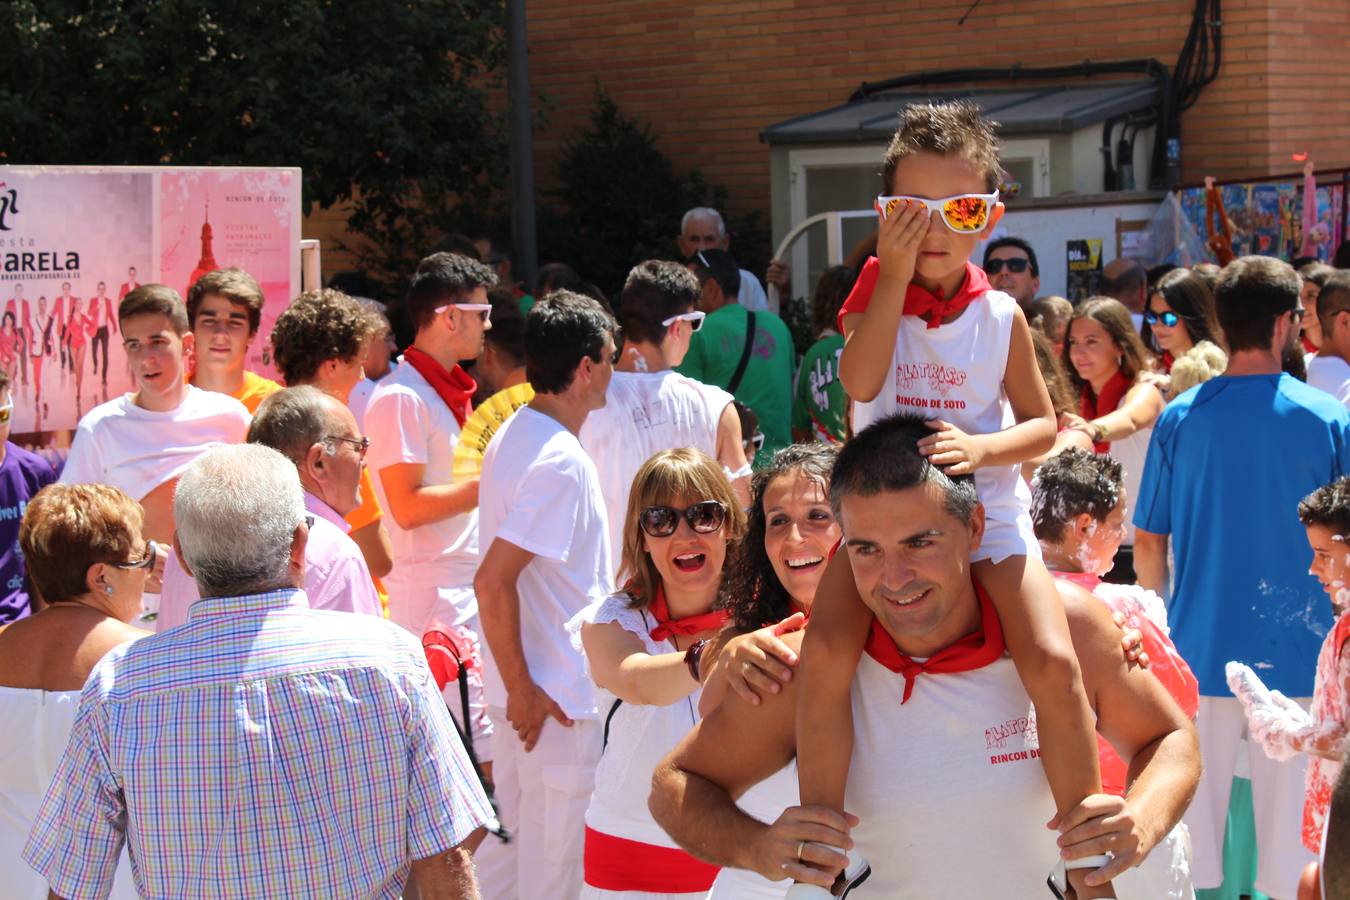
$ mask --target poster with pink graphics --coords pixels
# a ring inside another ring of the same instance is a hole
[[[257,278],[267,297],[260,330],[250,347],[248,367],[270,377],[273,371],[265,352],[272,324],[300,288],[300,169],[31,166],[0,166],[0,370],[9,376],[12,400],[11,431],[23,444],[66,444],[58,433],[72,431],[81,417],[97,406],[133,389],[117,324],[117,304],[126,293],[141,284],[166,283],[184,296],[194,275],[205,268],[240,266]]]
[[[218,268],[240,267],[252,274],[266,297],[260,328],[248,351],[247,368],[268,378],[278,378],[271,363],[269,339],[274,321],[300,291],[299,261],[301,178],[299,169],[242,169],[220,168],[161,170],[157,195],[159,246],[159,279],[185,295],[199,274]]]

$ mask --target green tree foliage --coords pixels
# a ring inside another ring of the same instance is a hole
[[[696,206],[711,206],[726,214],[727,192],[723,186],[710,184],[697,169],[679,175],[660,148],[649,124],[624,116],[612,98],[598,87],[588,128],[567,142],[557,165],[559,206],[540,210],[542,256],[547,260],[566,262],[616,300],[630,267],[649,258],[679,258],[675,240],[683,211]],[[744,219],[727,221],[733,237],[732,251],[744,267],[761,270],[767,262],[767,234],[758,225],[757,211]]]
[[[357,250],[377,275],[404,272],[436,235],[462,226],[461,209],[480,207],[504,179],[504,137],[486,99],[503,59],[500,0],[404,0],[395,4],[329,0],[105,0],[12,0],[0,13],[0,163],[57,164],[272,165],[302,167],[305,207],[354,201],[349,227],[370,242]]]

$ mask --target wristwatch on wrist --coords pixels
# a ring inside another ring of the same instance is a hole
[[[1092,435],[1094,443],[1102,443],[1106,441],[1107,428],[1098,422],[1096,423],[1092,423]]]
[[[684,660],[689,670],[691,677],[697,682],[701,683],[700,670],[700,664],[702,652],[707,642],[706,640],[699,640],[689,646],[685,652]]]

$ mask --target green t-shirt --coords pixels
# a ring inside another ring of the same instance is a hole
[[[814,439],[829,443],[842,443],[847,433],[847,395],[838,377],[838,364],[844,345],[844,336],[831,332],[820,339],[808,349],[803,358],[797,375],[793,427],[799,432],[811,434]]]
[[[781,319],[765,310],[755,313],[755,334],[751,354],[741,383],[733,395],[753,411],[765,436],[764,446],[753,462],[758,467],[766,464],[775,450],[791,444],[792,386],[795,352],[790,332]],[[736,303],[731,303],[707,315],[700,332],[693,334],[689,351],[677,371],[686,376],[727,389],[743,352],[746,340],[747,310]]]

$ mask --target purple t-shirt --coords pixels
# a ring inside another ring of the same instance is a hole
[[[10,442],[5,442],[5,458],[0,463],[0,625],[27,616],[30,612],[24,562],[18,539],[20,524],[29,500],[43,487],[57,480],[56,473],[45,459]]]

